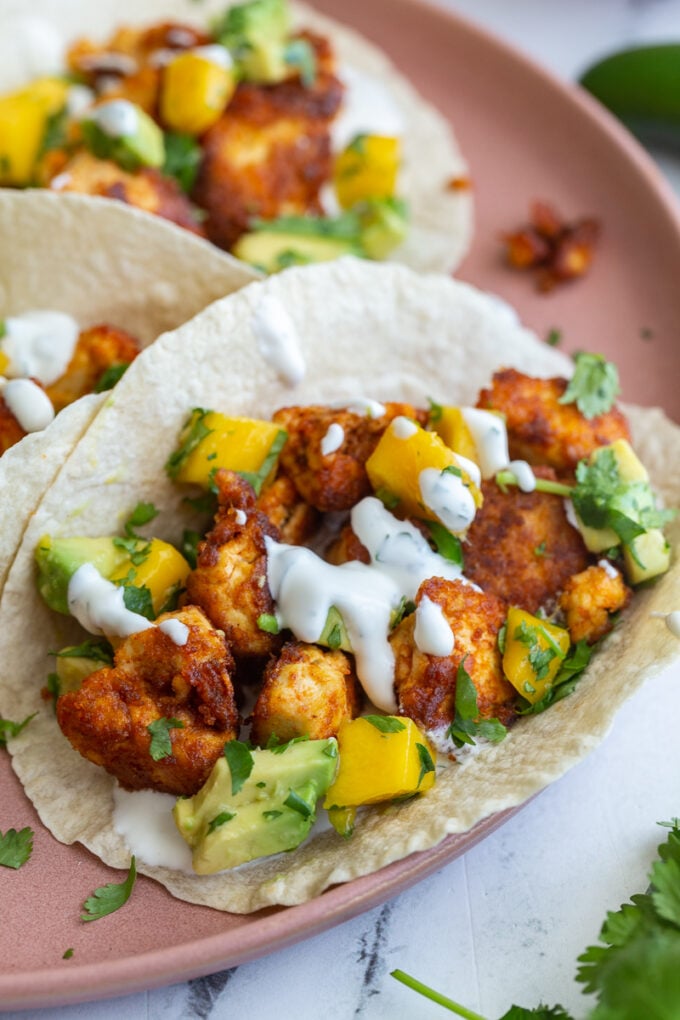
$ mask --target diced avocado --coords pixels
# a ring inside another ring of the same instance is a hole
[[[225,746],[225,756],[219,759],[201,790],[191,798],[178,799],[172,812],[180,833],[193,850],[193,867],[197,874],[211,874],[264,856],[296,848],[308,834],[315,820],[316,802],[327,790],[334,779],[337,767],[337,743],[333,737],[325,740],[293,741],[273,749],[249,750],[246,745],[233,740],[240,764],[231,771],[227,756],[230,745]]]
[[[332,650],[341,649],[347,652],[352,652],[352,648],[348,633],[342,616],[335,606],[331,606],[328,612],[324,627],[316,643],[329,648]]]
[[[300,265],[319,262],[331,261],[344,255],[364,255],[357,239],[285,233],[264,228],[244,234],[237,242],[233,249],[233,255],[266,273],[273,273],[293,265]]]
[[[81,687],[83,681],[86,677],[104,667],[112,665],[113,661],[113,650],[108,641],[100,639],[90,639],[79,645],[66,647],[57,652],[55,669],[59,682],[59,694],[77,690]]]
[[[125,170],[134,171],[141,166],[161,168],[165,161],[165,147],[163,131],[143,109],[125,100],[112,100],[94,108],[91,114],[81,121],[81,129],[85,143],[95,156],[102,159],[111,159]],[[123,126],[117,131],[118,123]]]
[[[123,567],[129,559],[129,553],[123,548],[117,547],[112,537],[79,537],[56,539],[46,534],[39,541],[35,554],[39,572],[38,581],[38,590],[49,607],[58,612],[68,615],[68,588],[70,579],[77,570],[86,563],[92,564],[103,577],[109,578]]]
[[[263,83],[275,83],[285,78],[288,72],[286,57],[286,45],[290,31],[290,19],[286,0],[249,0],[251,1],[230,7],[214,30],[218,41],[230,50],[240,73],[245,80]]]
[[[648,472],[637,456],[628,442],[624,438],[615,441],[608,447],[614,454],[616,460],[619,476],[622,482],[628,483],[639,482],[649,482]],[[593,452],[593,456],[596,460],[599,453],[607,446]]]
[[[404,201],[394,198],[369,200],[357,207],[361,222],[361,243],[367,257],[374,260],[383,260],[405,240],[408,227],[406,208]]]
[[[652,529],[634,538],[630,543],[623,545],[623,552],[626,575],[630,583],[635,585],[664,573],[668,570],[670,563],[670,546],[660,529]]]

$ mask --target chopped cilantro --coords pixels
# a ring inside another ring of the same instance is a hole
[[[553,554],[547,552],[546,543],[547,542],[543,541],[534,548],[534,555],[538,558],[551,558]]]
[[[429,425],[435,424],[441,420],[443,413],[443,405],[436,402],[431,398],[428,398],[429,407],[428,424]]]
[[[326,637],[327,644],[330,650],[336,650],[341,647],[343,636],[343,630],[340,623],[336,622],[331,628]]]
[[[63,108],[49,115],[46,120],[44,133],[41,142],[38,157],[39,161],[48,151],[56,149],[64,149],[68,147],[68,122],[69,118],[67,108]]]
[[[414,612],[416,608],[415,602],[402,596],[399,605],[392,615],[390,623],[392,629],[396,628],[403,619]]]
[[[218,506],[216,494],[212,492],[206,492],[196,497],[185,497],[181,502],[199,513],[205,513],[214,516]]]
[[[132,612],[139,614],[150,620],[155,618],[150,590],[145,586],[138,586],[123,584],[123,596],[125,607]]]
[[[114,547],[121,549],[126,552],[131,563],[135,566],[139,566],[147,559],[151,549],[151,542],[143,542],[140,546],[140,539],[136,537],[114,537],[112,541]]]
[[[250,748],[246,743],[236,740],[231,740],[225,743],[223,754],[229,766],[231,777],[231,792],[233,796],[239,792],[250,775],[254,766],[254,758]]]
[[[561,331],[555,328],[551,328],[545,338],[546,344],[553,347],[557,346],[561,343],[562,339],[562,335]]]
[[[393,716],[365,715],[362,718],[383,733],[393,733],[405,730],[405,723],[398,718]]]
[[[172,755],[172,745],[170,735],[170,729],[182,729],[186,725],[180,720],[176,718],[168,718],[162,717],[149,724],[146,728],[151,737],[149,751],[150,755],[154,761],[159,761]]]
[[[97,639],[91,638],[79,645],[67,647],[55,653],[56,657],[61,658],[88,658],[109,665],[113,664],[113,649],[109,642],[103,639]]]
[[[435,766],[429,750],[423,743],[416,743],[416,746],[421,766],[417,784],[418,788],[426,774],[433,772],[435,772]]]
[[[497,642],[499,650],[502,656],[505,650],[507,635],[507,621],[501,627],[498,633],[497,638]]]
[[[616,397],[620,391],[618,373],[615,365],[607,361],[600,355],[581,352],[575,357],[575,372],[559,402],[563,404],[575,402],[579,410],[586,418],[591,419],[609,411],[613,405]]]
[[[265,748],[275,754],[282,754],[291,746],[295,744],[309,741],[310,738],[308,734],[302,734],[292,738],[285,742],[281,742],[274,732],[269,737]]]
[[[552,683],[541,699],[533,704],[522,698],[517,713],[521,715],[539,714],[549,707],[572,693],[581,674],[588,664],[596,646],[590,646],[585,640],[581,640],[571,648],[568,654],[564,659]]]
[[[121,883],[110,883],[102,887],[97,888],[85,902],[84,907],[85,913],[81,914],[81,920],[88,921],[99,919],[118,910],[126,903],[130,896],[136,879],[136,860],[132,855],[127,878]]]
[[[287,440],[288,436],[287,432],[282,429],[278,431],[272,443],[266,456],[257,472],[238,472],[243,478],[251,484],[256,494],[259,495],[262,487],[275,465],[281,451]]]
[[[303,818],[308,818],[313,814],[313,810],[310,806],[295,790],[291,789],[284,802],[286,806],[300,814]]]
[[[262,812],[262,817],[267,821],[273,820],[281,816],[283,812],[279,810],[273,809]]]
[[[476,689],[472,679],[465,668],[465,658],[459,663],[456,679],[455,706],[455,715],[446,733],[458,749],[465,744],[476,744],[475,737],[484,738],[493,743],[499,742],[507,735],[507,729],[496,719],[480,719],[479,714]]]
[[[196,569],[198,553],[198,545],[201,540],[201,534],[195,530],[189,529],[185,529],[182,534],[182,539],[180,545],[180,551],[192,569]]]
[[[59,677],[56,672],[50,672],[47,677],[46,682],[46,689],[53,701],[53,706],[56,713],[56,703],[61,691],[61,685]]]
[[[26,827],[18,831],[12,828],[7,830],[4,835],[0,831],[0,866],[11,868],[16,870],[26,863],[32,854],[34,834],[32,828]]]
[[[172,177],[177,181],[184,192],[190,192],[195,182],[202,155],[202,150],[194,137],[186,134],[171,132],[166,132],[164,136],[165,156],[162,172],[167,176]]]
[[[281,628],[276,615],[264,613],[258,616],[257,621],[258,628],[263,631],[275,635],[279,633]]]
[[[6,323],[4,319],[0,319],[0,339],[1,339],[6,335],[7,331]]]
[[[360,133],[355,135],[346,147],[347,151],[351,152],[358,155],[363,155],[366,150],[366,143],[367,135],[364,133]]]
[[[305,87],[310,88],[314,85],[317,76],[316,55],[311,43],[307,40],[302,38],[293,38],[287,45],[284,52],[284,60],[286,64],[299,70],[302,83]]]
[[[7,737],[11,738],[15,737],[27,726],[37,713],[33,712],[22,721],[18,723],[0,717],[0,747],[6,746]]]
[[[74,950],[73,948],[70,948],[66,949],[61,958],[66,960],[72,958],[74,954]]]
[[[545,628],[531,625],[523,620],[515,630],[513,637],[529,649],[528,659],[537,681],[543,680],[548,675],[550,664],[556,657],[562,658],[563,654],[561,649]],[[541,644],[540,638],[544,639],[548,646],[544,648]]]
[[[356,242],[361,233],[361,224],[356,212],[346,212],[334,217],[320,217],[296,215],[282,216],[272,220],[254,220],[250,229],[256,231],[261,230],[270,233],[279,233],[296,235],[302,237],[326,237]]]
[[[460,478],[464,477],[461,469],[455,465],[449,465],[440,471],[442,475],[450,474],[456,477]]]
[[[463,557],[462,544],[460,538],[452,533],[440,523],[435,521],[427,521],[427,525],[429,529],[431,538],[435,545],[437,552],[445,559],[462,567],[463,565]]]
[[[102,373],[97,382],[94,389],[94,393],[99,393],[109,391],[118,383],[129,367],[129,363],[115,363],[106,368]]]
[[[223,811],[213,818],[209,823],[207,832],[209,834],[229,821],[236,817],[236,814],[227,811]]]
[[[399,504],[399,497],[386,488],[382,487],[375,491],[375,495],[389,511],[393,509]]]
[[[175,478],[190,455],[197,447],[201,441],[214,431],[205,425],[205,417],[211,412],[201,408],[194,408],[181,433],[179,447],[170,456],[165,465],[166,472],[171,479]]]
[[[132,537],[136,537],[136,529],[143,526],[156,518],[159,512],[153,503],[147,502],[138,502],[125,523],[125,531],[128,536]]]

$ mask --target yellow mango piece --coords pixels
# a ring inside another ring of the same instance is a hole
[[[213,125],[220,118],[233,94],[236,86],[233,70],[221,66],[197,53],[189,51],[177,56],[164,69],[160,93],[160,116],[164,125],[171,130],[192,135],[200,135]]]
[[[151,539],[148,555],[137,565],[128,560],[110,577],[111,581],[124,580],[132,569],[135,573],[130,583],[137,587],[145,587],[149,589],[155,616],[161,612],[178,586],[182,586],[190,570],[190,566],[181,554],[171,545],[158,539]],[[142,539],[139,546],[143,546]]]
[[[400,143],[398,138],[374,135],[359,135],[336,157],[333,175],[335,190],[340,206],[346,209],[370,198],[388,198],[395,194],[396,180],[400,162]]]
[[[434,430],[442,439],[447,446],[462,456],[473,461],[477,462],[477,450],[472,434],[464,418],[461,407],[443,406],[437,409],[437,414],[431,418],[431,424]]]
[[[324,804],[325,808],[348,808],[390,800],[424,792],[433,786],[435,779],[434,763],[435,756],[429,743],[411,719],[391,716],[367,716],[344,722],[338,732],[339,766],[335,780],[328,790]]]
[[[226,416],[218,412],[195,410],[181,434],[179,450],[170,459],[166,468],[170,476],[181,482],[198,484],[207,489],[210,485],[212,475],[217,468],[226,468],[246,475],[258,494],[263,485],[275,471],[279,453],[288,434],[275,423],[259,420]]]
[[[23,186],[30,185],[44,134],[48,117],[62,108],[66,100],[68,84],[60,79],[45,78],[37,80],[24,89],[0,97],[0,185]]]
[[[568,631],[516,607],[511,607],[507,617],[505,646],[503,657],[503,669],[506,677],[523,697],[533,704],[540,700],[550,687],[570,646]]]
[[[353,834],[356,816],[357,807],[330,807],[328,811],[329,820],[336,832],[343,837],[348,838]]]
[[[4,375],[9,365],[10,361],[9,357],[5,353],[0,350],[0,375]]]
[[[428,467],[443,471],[450,467],[460,472],[462,481],[471,492],[476,508],[482,505],[481,491],[459,461],[453,450],[448,447],[437,433],[426,430],[401,418],[396,418],[386,429],[373,452],[366,462],[368,477],[375,492],[387,492],[398,500],[401,508],[406,515],[436,521],[440,520],[436,514],[424,504],[420,487],[420,474]]]

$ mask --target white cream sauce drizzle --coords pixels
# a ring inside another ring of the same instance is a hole
[[[404,416],[397,416],[391,423],[390,427],[392,432],[397,439],[406,440],[418,432],[418,426],[412,421]]]
[[[247,515],[245,511],[239,508],[235,509],[235,520],[238,525],[241,526],[245,525],[247,521]]]
[[[194,47],[190,52],[199,57],[225,70],[229,70],[233,65],[233,59],[228,49],[224,46],[217,44]]]
[[[675,638],[680,639],[680,610],[675,610],[668,613],[658,612],[649,613],[651,617],[656,618],[663,619],[668,629]]]
[[[67,599],[69,611],[88,632],[99,635],[126,637],[154,626],[150,621],[140,614],[130,611],[124,604],[124,588],[114,584],[103,577],[92,564],[86,563],[76,570],[69,582]]]
[[[379,418],[384,416],[386,412],[385,406],[379,402],[369,398],[356,398],[349,401],[336,401],[329,404],[330,407],[336,409],[345,409],[351,413],[371,418]]]
[[[191,849],[180,834],[175,824],[172,812],[176,799],[173,795],[150,790],[126,791],[116,786],[113,793],[114,800],[113,827],[124,838],[131,853],[148,865],[172,868],[192,873],[192,858]]]
[[[26,434],[41,431],[51,423],[55,416],[54,408],[48,396],[42,388],[29,379],[14,379],[6,382],[2,388],[2,396],[7,407]]]
[[[327,456],[335,452],[340,449],[344,441],[344,428],[338,423],[332,423],[321,441],[320,448],[323,456]]]
[[[473,461],[465,457],[458,453],[455,453],[456,460],[461,469],[466,472],[474,484],[475,484],[479,487],[481,484],[482,478],[479,466]]]
[[[74,119],[80,118],[85,112],[89,110],[93,103],[95,98],[95,93],[89,87],[79,84],[75,84],[70,86],[67,92],[66,103],[66,109],[68,116]]]
[[[357,135],[368,134],[395,137],[404,136],[405,124],[402,112],[392,93],[379,78],[354,68],[345,66],[340,69],[339,76],[345,86],[344,103],[331,128],[332,149],[337,152],[345,148]]]
[[[527,461],[523,460],[514,460],[509,462],[508,468],[514,475],[516,479],[518,487],[522,492],[530,493],[536,490],[536,477],[531,467]]]
[[[176,619],[168,619],[158,624],[158,628],[172,640],[174,644],[181,647],[186,645],[189,634],[189,627],[181,621]]]
[[[492,477],[500,470],[508,466],[509,458],[507,432],[504,421],[500,416],[485,410],[467,407],[462,409],[463,418],[471,433],[477,452],[482,478],[487,479]]]
[[[414,639],[417,648],[424,654],[443,657],[451,654],[453,650],[455,641],[453,632],[440,606],[424,595],[417,607],[415,613]]]
[[[139,119],[138,112],[134,105],[127,100],[112,99],[94,108],[90,115],[91,119],[104,133],[113,138],[122,138],[134,135],[138,129]]]
[[[619,577],[619,572],[608,559],[603,558],[598,561],[597,566],[601,567],[605,572],[610,579],[615,579]]]
[[[474,500],[469,488],[465,484],[462,477],[436,468],[426,468],[419,473],[418,480],[420,493],[423,503],[449,531],[456,533],[464,531],[468,528],[475,516],[476,508]]]
[[[10,378],[32,377],[45,385],[51,385],[65,372],[72,357],[79,335],[79,328],[75,319],[66,313],[48,310],[36,310],[5,318],[5,335],[0,342],[0,349],[10,360],[5,374]]]
[[[259,351],[263,359],[268,362],[283,382],[292,388],[303,379],[306,371],[306,365],[300,347],[300,340],[294,324],[286,308],[278,298],[271,294],[264,294],[260,299],[251,318],[251,325]]]

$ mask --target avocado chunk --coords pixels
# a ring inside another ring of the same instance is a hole
[[[241,75],[245,80],[263,83],[275,83],[286,77],[289,70],[286,58],[286,48],[290,31],[290,20],[286,0],[249,0],[251,1],[230,7],[216,26],[216,40],[230,50]]]
[[[319,262],[331,261],[344,255],[362,256],[363,252],[358,239],[286,232],[264,229],[256,230],[242,235],[233,248],[233,255],[266,273],[273,273],[294,265],[303,265]]]
[[[361,244],[367,257],[374,260],[383,260],[406,239],[408,227],[406,204],[400,199],[389,197],[380,199],[373,199],[362,203],[356,208],[361,224]]]
[[[85,144],[97,158],[113,160],[125,170],[134,171],[141,167],[161,168],[165,161],[165,145],[163,131],[143,109],[126,100],[111,100],[94,108],[89,116],[81,120],[81,128]]]
[[[191,798],[178,799],[172,811],[180,833],[192,849],[193,868],[197,874],[211,874],[263,856],[294,849],[306,838],[315,820],[316,804],[332,783],[337,769],[337,743],[334,737],[322,740],[294,740],[271,749],[251,749],[238,741],[231,741],[225,747],[225,755],[218,760],[202,789]]]
[[[634,538],[630,543],[623,546],[623,554],[626,573],[629,582],[634,585],[642,583],[666,572],[670,565],[670,545],[660,529],[652,529]]]
[[[77,537],[57,539],[45,534],[40,540],[36,548],[35,555],[38,567],[38,590],[49,607],[58,612],[68,615],[68,588],[71,578],[80,567],[87,563],[92,564],[102,576],[108,579],[118,573],[129,560],[129,553],[126,549],[116,545],[112,537]]]
[[[66,647],[57,653],[55,669],[59,682],[59,694],[79,690],[85,678],[103,667],[113,665],[113,651],[108,641],[96,640],[89,640],[80,645]]]

